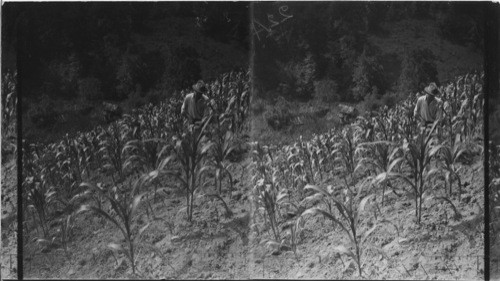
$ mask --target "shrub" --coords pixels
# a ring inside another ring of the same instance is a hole
[[[273,130],[280,130],[290,125],[293,116],[291,112],[289,103],[282,97],[279,97],[277,102],[270,112],[266,112],[265,117],[268,124]]]
[[[367,111],[375,111],[383,105],[383,102],[378,95],[374,94],[370,94],[366,96],[363,102],[363,106],[366,112]]]
[[[299,61],[294,61],[281,65],[282,69],[281,68],[283,79],[282,77],[283,82],[281,85],[281,94],[282,94],[302,99],[307,99],[311,98],[314,91],[314,86],[313,82],[315,77],[316,65],[311,54],[307,54],[303,60]]]
[[[365,111],[376,111],[383,106],[386,106],[390,108],[394,107],[401,99],[399,95],[395,93],[387,93],[383,95],[371,94],[365,97],[363,104]]]
[[[266,106],[266,103],[264,99],[258,98],[251,103],[252,114],[254,115],[258,115],[262,114],[265,110]]]
[[[52,125],[54,125],[57,121],[58,115],[54,108],[55,108],[55,104],[51,98],[47,95],[42,95],[37,104],[37,105],[33,106],[28,114],[32,123],[40,128],[47,128]]]
[[[396,93],[386,93],[380,98],[383,105],[385,105],[391,108],[396,105],[400,100],[401,102],[401,97]]]
[[[352,81],[354,86],[352,90],[354,99],[357,101],[363,100],[367,95],[380,95],[384,94],[386,86],[382,65],[378,61],[376,57],[367,56],[366,49],[358,59],[355,64],[353,71],[353,77]]]
[[[314,83],[316,84],[315,85],[315,97],[319,99],[324,102],[330,103],[332,102],[339,101],[340,97],[338,91],[338,84],[334,81],[330,79],[325,79]]]

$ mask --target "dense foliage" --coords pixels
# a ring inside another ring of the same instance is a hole
[[[161,48],[144,45],[136,35],[146,35],[154,31],[155,23],[160,23],[160,19],[168,19],[174,23],[172,28],[185,26],[186,32],[194,30],[201,36],[212,37],[222,40],[238,40],[243,47],[248,33],[244,23],[246,19],[247,9],[246,4],[222,3],[210,5],[198,3],[126,3],[119,5],[107,3],[49,3],[42,5],[27,3],[12,5],[7,4],[4,8],[3,42],[14,45],[17,39],[21,41],[20,57],[27,57],[20,62],[26,87],[23,91],[27,97],[40,94],[36,91],[48,93],[51,97],[61,96],[71,98],[77,91],[79,79],[94,77],[101,82],[102,92],[109,98],[120,98],[119,89],[127,86],[128,81],[123,81],[123,72],[129,75],[134,89],[137,82],[145,91],[159,83],[167,66],[176,69],[177,65],[165,65],[165,53]],[[183,32],[179,34],[166,30],[166,35],[171,37],[169,41],[181,37]],[[188,46],[180,47],[188,52],[183,56],[192,57],[190,48],[196,47],[190,42]],[[176,72],[178,76],[191,73],[189,68],[184,72]],[[181,51],[175,51],[170,55],[183,57]],[[171,90],[179,89],[179,85],[171,85]]]
[[[103,100],[119,103],[127,109],[168,98],[174,91],[191,86],[199,79],[212,80],[219,74],[248,65],[247,53],[249,48],[248,17],[248,3],[121,3],[89,3],[7,3],[3,8],[2,26],[3,68],[10,67],[17,69],[22,79],[24,135],[31,140],[41,138],[51,142],[61,137],[63,131],[72,134],[79,130],[88,130],[98,124],[103,124],[99,117],[100,105]]]
[[[253,4],[252,30],[255,52],[254,63],[255,85],[262,95],[282,95],[288,98],[310,99],[316,94],[312,86],[316,81],[332,80],[336,83],[341,94],[337,99],[341,101],[358,101],[375,94],[382,96],[388,91],[396,92],[406,95],[419,89],[431,79],[437,81],[436,61],[433,53],[424,44],[434,44],[434,42],[422,42],[434,37],[469,47],[480,51],[483,31],[483,6],[470,3],[460,3],[415,2],[409,3],[387,2],[346,2],[286,3],[262,2]],[[401,48],[389,50],[382,49],[387,45],[376,45],[372,37],[383,38],[390,36],[388,26],[403,25],[411,21],[428,21],[436,30],[436,34],[421,40],[418,32],[427,32],[423,30],[406,30],[406,35],[393,38]],[[398,68],[389,74],[387,69],[382,70],[382,65]],[[447,80],[461,73],[452,73]],[[392,73],[402,73],[400,78]],[[413,31],[414,37],[409,36]]]

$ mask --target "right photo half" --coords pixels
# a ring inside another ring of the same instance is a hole
[[[487,78],[485,90],[488,100],[488,110],[489,160],[489,164],[487,176],[489,182],[489,186],[488,190],[489,194],[489,228],[489,242],[490,280],[500,280],[500,76],[498,67],[500,63],[499,46],[500,48],[500,23],[499,19],[500,13],[500,4],[496,3],[489,6],[486,24],[485,51],[486,70]]]
[[[484,34],[485,6],[481,3],[435,2],[361,2],[255,2],[251,6],[252,68],[252,168],[251,261],[249,271],[251,278],[290,279],[343,279],[481,280],[485,279],[485,204],[484,57]]]

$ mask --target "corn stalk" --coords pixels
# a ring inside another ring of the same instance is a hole
[[[436,121],[427,135],[421,134],[414,138],[411,142],[407,142],[403,144],[402,148],[404,155],[393,160],[389,167],[389,171],[381,173],[375,178],[375,182],[379,183],[388,179],[400,179],[412,188],[408,193],[413,197],[415,205],[415,212],[417,224],[420,224],[421,220],[422,205],[425,193],[430,189],[430,180],[439,170],[436,168],[430,169],[431,156],[430,149],[430,142],[434,131],[438,123]],[[406,174],[402,172],[394,172],[395,168],[399,167],[401,163],[407,164],[410,168],[410,174]]]
[[[139,229],[134,220],[136,217],[136,211],[142,199],[146,193],[138,193],[144,182],[148,180],[150,176],[146,175],[138,179],[133,183],[129,192],[124,194],[116,187],[110,190],[104,190],[90,183],[82,183],[82,186],[103,194],[114,213],[114,215],[110,212],[98,207],[87,205],[81,206],[77,213],[91,211],[113,223],[121,232],[127,244],[128,248],[116,243],[110,243],[108,247],[115,251],[122,252],[125,254],[131,263],[132,268],[134,275],[136,270],[135,257],[135,251],[134,247],[136,241],[150,224],[147,224]],[[131,185],[132,180],[130,180]]]
[[[319,207],[313,207],[303,212],[301,216],[305,218],[309,215],[321,215],[327,218],[340,227],[342,232],[348,237],[349,241],[348,245],[340,245],[334,248],[334,251],[349,256],[356,265],[358,269],[359,276],[362,276],[362,269],[364,264],[363,255],[371,247],[368,243],[368,239],[374,232],[379,224],[368,224],[363,229],[362,216],[365,211],[365,207],[368,202],[374,195],[374,194],[361,198],[362,191],[364,184],[361,185],[355,194],[351,189],[346,187],[344,198],[338,198],[334,190],[330,190],[314,185],[306,185],[303,189],[314,191],[315,193],[303,200],[320,200],[328,206],[328,211]],[[331,208],[333,205],[334,209]]]
[[[157,168],[154,172],[155,177],[162,174],[172,175],[180,181],[183,188],[186,192],[186,202],[187,220],[192,221],[194,202],[194,192],[203,184],[200,184],[202,175],[209,170],[209,166],[203,165],[202,161],[214,144],[209,142],[204,143],[204,133],[212,117],[208,116],[202,121],[201,128],[198,128],[194,125],[190,125],[185,133],[176,139],[175,146],[173,150],[173,154],[169,156],[160,162]],[[175,160],[178,161],[181,167],[180,172],[168,165]]]

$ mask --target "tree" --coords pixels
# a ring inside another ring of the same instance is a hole
[[[311,98],[314,92],[314,82],[316,71],[316,64],[313,59],[312,54],[307,54],[302,60],[298,61],[292,61],[285,64],[281,64],[283,76],[282,81],[284,82],[280,85],[282,89],[282,94],[286,96],[290,96],[301,99],[307,99]]]
[[[164,72],[165,68],[165,63],[161,53],[158,49],[141,54],[139,57],[138,63],[134,72],[135,80],[141,85],[142,89],[146,92],[152,88],[158,83]],[[195,70],[199,70],[196,67],[195,65]],[[199,67],[199,63],[197,66]]]
[[[456,44],[464,45],[469,44],[477,48],[481,48],[483,44],[484,32],[483,28],[484,26],[484,15],[482,6],[470,3],[454,3],[454,5],[448,7],[448,11],[442,17],[438,18],[439,31],[442,37]]]
[[[380,96],[384,94],[386,89],[385,77],[384,77],[382,65],[378,62],[377,58],[373,56],[368,56],[366,50],[358,57],[353,70],[352,81],[354,86],[352,90],[353,94],[353,98],[357,101],[363,100],[367,95],[371,95]]]
[[[181,89],[189,87],[197,80],[201,78],[201,69],[199,59],[199,55],[195,48],[191,46],[180,45],[174,49],[170,58],[169,68],[167,72],[169,76],[167,79],[167,81],[173,89]]]
[[[403,93],[413,93],[420,90],[431,82],[437,82],[437,71],[435,62],[436,58],[430,49],[419,49],[406,52],[402,61],[402,69],[401,74],[398,80],[398,90]]]

